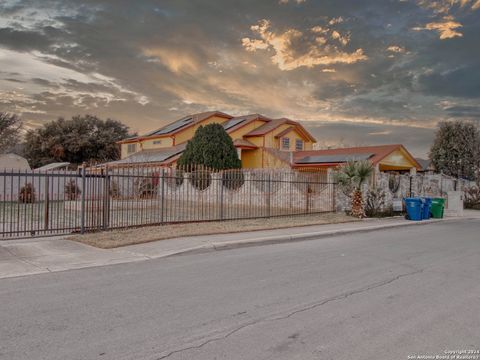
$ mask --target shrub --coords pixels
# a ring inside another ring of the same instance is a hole
[[[113,199],[118,199],[122,196],[121,195],[120,189],[118,183],[114,180],[110,181],[109,194]]]
[[[352,191],[352,208],[351,215],[360,218],[365,217],[365,212],[362,191],[362,185],[367,182],[374,171],[372,164],[367,160],[363,161],[349,161],[338,168],[335,174],[335,178],[340,187],[347,189]]]
[[[184,173],[183,169],[179,168],[170,168],[165,172],[164,179],[165,182],[169,187],[174,188],[178,187],[182,185],[184,180]]]
[[[476,186],[474,186],[468,188],[464,190],[464,207],[467,208],[472,209],[476,209],[480,210],[480,187]]]
[[[145,177],[147,178],[142,178],[136,181],[137,193],[138,196],[143,199],[147,198],[151,198],[155,196],[157,193],[158,188],[159,187],[154,184],[154,178],[152,177],[153,178]]]
[[[20,190],[19,195],[19,202],[22,203],[35,203],[36,199],[36,195],[34,186],[30,183],[26,183]]]
[[[392,216],[394,210],[390,207],[386,207],[386,194],[383,190],[379,189],[370,189],[367,193],[366,197],[365,206],[365,213],[367,217],[379,217]]]
[[[240,188],[244,183],[245,181],[243,171],[239,169],[234,169],[232,170],[227,170],[223,171],[222,176],[222,183],[224,187],[230,190],[236,190]]]
[[[390,191],[394,194],[396,194],[399,189],[400,185],[400,176],[395,174],[389,174],[388,184],[389,186]]]
[[[81,191],[76,182],[74,179],[70,179],[65,185],[65,194],[66,200],[73,201],[78,199],[78,197],[81,193]]]
[[[190,172],[189,177],[190,183],[198,190],[202,191],[206,189],[210,186],[212,180],[211,176],[211,172],[208,170],[198,170]]]

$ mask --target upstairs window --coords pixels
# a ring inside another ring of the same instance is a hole
[[[153,143],[155,145],[159,145],[163,142],[160,140],[154,140]]]
[[[128,154],[135,153],[137,149],[137,144],[135,143],[131,144],[128,144],[127,147],[127,152]]]
[[[295,146],[295,150],[298,151],[302,151],[304,147],[304,144],[302,140],[300,139],[296,139]]]
[[[289,150],[290,148],[290,139],[288,138],[282,138],[281,141],[281,146],[282,150]]]

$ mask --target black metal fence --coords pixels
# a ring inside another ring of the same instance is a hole
[[[13,170],[0,172],[0,237],[6,238],[71,233],[173,223],[244,219],[329,212],[335,211],[335,183],[329,182],[327,171],[259,170],[236,169],[217,172],[201,167],[180,169],[167,167],[137,166],[117,168],[92,168],[75,171],[26,172]]]

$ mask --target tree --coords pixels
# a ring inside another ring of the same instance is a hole
[[[95,116],[87,115],[85,116],[75,116],[68,120],[61,118],[46,124],[42,127],[38,129],[29,131],[26,136],[24,154],[32,166],[36,167],[44,165],[51,162],[69,162],[73,164],[80,164],[84,162],[102,162],[116,160],[119,158],[120,154],[119,148],[116,142],[129,136],[127,126],[117,121],[109,119],[103,121]]]
[[[472,123],[459,121],[453,122],[441,122],[436,133],[436,136],[429,155],[436,170],[450,176],[472,180],[478,175],[480,164],[480,132],[477,126]]]
[[[11,150],[18,142],[20,137],[20,133],[22,125],[20,118],[14,114],[4,113],[6,112],[0,112],[0,153],[5,153]]]
[[[339,185],[347,189],[351,193],[352,203],[352,215],[361,218],[365,217],[365,213],[362,192],[362,186],[369,178],[373,172],[373,165],[367,160],[363,161],[350,161],[340,167],[339,168],[335,175],[335,179]]]
[[[181,166],[196,165],[202,165],[212,169],[219,170],[241,168],[241,162],[239,158],[235,147],[232,140],[221,124],[214,123],[199,127],[192,138],[187,144],[186,148],[181,157],[178,159],[177,164]]]

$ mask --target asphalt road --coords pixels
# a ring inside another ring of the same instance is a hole
[[[63,359],[276,359],[388,359],[406,359],[413,355],[436,355],[448,350],[480,349],[480,223],[477,219],[379,231],[286,244],[255,247],[86,269],[0,280],[0,359]]]

